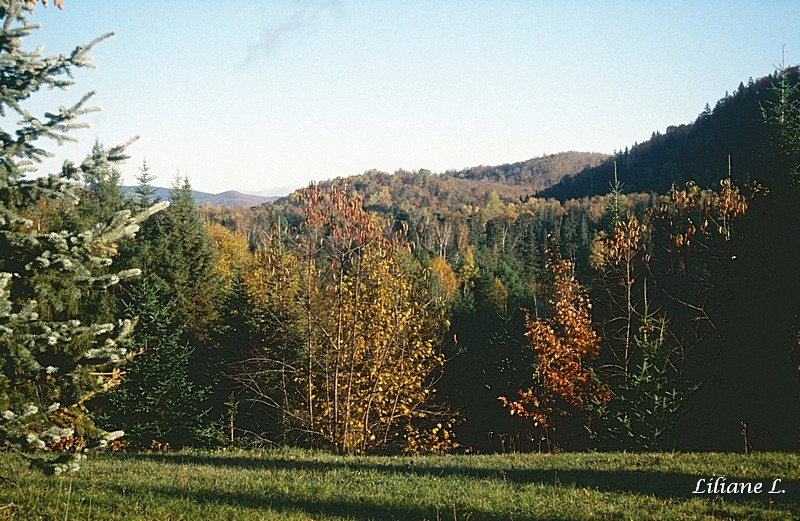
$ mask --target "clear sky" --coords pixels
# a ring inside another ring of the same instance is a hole
[[[229,0],[112,1],[64,0],[65,10],[38,7],[31,20],[44,25],[34,39],[44,41],[48,53],[65,52],[110,30],[117,34],[94,49],[98,70],[79,73],[76,86],[35,106],[50,110],[76,102],[84,92],[95,89],[103,113],[86,118],[94,126],[76,134],[82,142],[57,149],[55,167],[67,158],[80,162],[96,137],[109,146],[139,135],[123,174],[129,184],[145,157],[160,185],[168,187],[177,172],[188,175],[195,189],[217,193],[228,190],[284,192],[313,180],[358,174],[373,168],[385,171],[429,169],[436,172],[473,166],[503,164],[567,150],[610,152],[648,139],[653,131],[688,122],[742,82],[769,74],[780,61],[784,44],[787,65],[800,62],[800,1],[700,1],[412,1],[299,0],[285,1]]]

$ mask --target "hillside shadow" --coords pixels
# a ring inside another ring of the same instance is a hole
[[[395,520],[399,521],[453,519],[453,506],[445,504],[439,509],[431,507],[417,507],[406,504],[402,505],[379,503],[364,497],[350,501],[331,499],[296,499],[284,494],[266,492],[262,494],[210,491],[187,492],[185,488],[179,487],[138,485],[135,490],[130,487],[114,486],[116,493],[141,494],[151,497],[160,497],[166,500],[189,500],[199,505],[235,505],[239,508],[255,509],[264,513],[275,512],[288,514],[296,512],[322,519],[328,516],[344,517],[356,520]],[[491,521],[507,521],[510,516],[489,512],[471,510],[462,510],[458,507],[456,514],[458,519],[465,519]],[[574,521],[574,517],[537,517],[514,515],[514,519],[520,521]]]
[[[160,454],[126,454],[121,457],[174,464],[203,465],[254,470],[295,471],[322,473],[337,470],[354,470],[420,477],[453,478],[470,478],[478,480],[499,480],[521,484],[558,485],[592,489],[601,492],[614,492],[649,496],[661,499],[709,499],[720,498],[729,503],[770,501],[782,504],[791,504],[796,514],[800,516],[800,481],[783,480],[779,486],[786,491],[782,494],[766,494],[773,482],[767,479],[747,479],[743,481],[764,483],[764,492],[760,494],[693,494],[699,479],[712,477],[707,476],[657,471],[635,471],[595,470],[579,469],[571,470],[539,469],[515,466],[515,462],[510,461],[507,469],[487,469],[464,466],[457,467],[415,462],[380,464],[363,461],[314,461],[273,456],[262,459],[239,456],[227,457],[218,457],[210,455]],[[736,480],[728,477],[729,482]]]

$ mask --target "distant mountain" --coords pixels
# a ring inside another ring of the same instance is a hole
[[[423,169],[416,171],[400,170],[392,174],[375,170],[352,176],[320,181],[320,187],[343,182],[363,199],[366,208],[399,216],[410,210],[422,208],[443,213],[484,205],[492,196],[507,201],[525,200],[531,197],[554,198],[562,201],[607,194],[616,169],[624,193],[666,193],[673,184],[682,187],[690,180],[703,188],[718,188],[720,180],[729,176],[740,186],[756,180],[768,186],[772,170],[769,160],[769,132],[763,120],[763,107],[774,100],[774,74],[755,81],[750,80],[717,102],[713,109],[707,105],[694,122],[666,127],[664,134],[656,130],[648,141],[634,144],[613,156],[599,153],[570,151],[497,166],[482,166],[436,173]],[[296,206],[299,202],[296,191],[284,198],[267,198],[231,192],[215,195],[196,192],[196,199],[201,205],[208,202],[216,206],[257,206],[269,201],[279,201],[278,208]],[[796,68],[789,71],[793,81],[798,81]],[[283,211],[276,207],[269,211]]]
[[[242,193],[238,191],[228,191],[217,194],[209,194],[204,198],[196,197],[198,204],[202,205],[208,203],[214,206],[243,207],[251,207],[260,205],[277,199],[277,197],[268,197]]]
[[[267,197],[242,193],[237,191],[228,191],[217,194],[213,194],[199,191],[193,191],[194,198],[199,206],[207,204],[214,206],[239,207],[252,207],[276,200],[278,197]],[[170,189],[161,187],[153,187],[155,197],[160,200],[170,200]],[[124,193],[135,194],[136,187],[132,186],[122,186]]]
[[[302,187],[299,185],[287,185],[285,186],[278,186],[263,190],[250,190],[248,193],[255,195],[274,199],[275,198],[284,197]]]
[[[763,120],[763,107],[775,100],[774,86],[776,79],[773,74],[755,81],[750,79],[747,84],[741,83],[736,91],[719,100],[713,109],[707,105],[694,122],[668,127],[665,133],[654,132],[650,140],[632,146],[612,157],[573,176],[566,177],[549,187],[542,189],[536,196],[565,200],[606,194],[613,179],[615,161],[619,180],[623,183],[623,193],[644,192],[666,193],[674,183],[681,188],[690,180],[705,188],[719,187],[719,180],[730,176],[736,184],[743,185],[755,179],[769,186],[772,169],[769,163],[769,131]],[[792,81],[798,81],[797,67],[789,72]]]
[[[437,211],[453,211],[465,206],[481,206],[492,193],[503,200],[515,200],[524,199],[547,187],[551,186],[564,178],[598,165],[610,158],[608,154],[569,151],[530,159],[526,161],[496,166],[479,166],[457,171],[453,170],[437,174],[424,169],[417,171],[400,170],[392,174],[373,170],[357,175],[329,180],[318,183],[322,187],[335,183],[345,182],[349,188],[361,196],[367,208],[380,211],[393,211],[411,208],[428,208]]]

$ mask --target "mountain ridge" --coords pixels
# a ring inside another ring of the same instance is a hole
[[[451,211],[465,205],[483,204],[492,193],[506,201],[525,200],[530,197],[553,198],[562,201],[608,194],[616,171],[625,193],[665,193],[674,185],[681,187],[691,180],[703,188],[716,188],[722,178],[731,177],[734,183],[745,184],[755,179],[768,179],[771,168],[765,161],[769,154],[769,131],[763,120],[763,106],[774,98],[774,86],[777,76],[773,74],[743,83],[731,94],[720,99],[713,109],[707,104],[694,122],[668,126],[665,132],[654,131],[649,141],[634,144],[614,154],[568,151],[544,155],[517,162],[491,166],[484,165],[435,173],[425,169],[389,173],[373,169],[359,174],[316,181],[322,187],[344,182],[363,199],[365,207],[385,211],[412,206],[424,206]],[[239,201],[238,191],[212,194],[197,193],[199,205],[207,201],[216,206],[258,206],[271,202],[296,200],[301,188],[285,196],[259,199],[254,196],[244,202],[220,202],[223,194],[229,194],[234,201]],[[789,69],[793,81],[797,81],[797,66]]]
[[[762,183],[773,184],[775,172],[771,161],[769,125],[764,120],[764,108],[778,101],[775,92],[778,75],[772,74],[746,84],[741,82],[736,91],[720,99],[712,110],[708,103],[693,123],[668,126],[664,134],[655,130],[650,139],[619,152],[613,157],[537,192],[536,197],[552,197],[561,201],[607,194],[616,173],[626,193],[637,192],[666,193],[673,184],[680,188],[690,181],[702,188],[718,188],[721,179],[729,177],[736,184],[744,185],[757,180]],[[785,70],[791,82],[798,82],[798,66]]]
[[[278,199],[278,197],[269,197],[250,194],[234,190],[229,190],[216,194],[194,190],[192,192],[196,202],[200,206],[208,204],[212,206],[241,207],[255,207]],[[154,193],[154,197],[160,200],[171,200],[170,192],[170,188],[158,187],[152,187]],[[138,187],[132,186],[122,185],[123,194],[124,193],[132,196]]]

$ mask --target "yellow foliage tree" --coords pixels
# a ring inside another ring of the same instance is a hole
[[[465,252],[463,262],[458,274],[458,281],[462,288],[463,293],[466,294],[474,285],[474,281],[481,274],[476,264],[474,256],[475,254],[475,249],[473,245],[468,245]]]
[[[263,402],[280,412],[286,430],[300,434],[307,444],[328,446],[339,452],[359,452],[401,446],[410,451],[433,450],[452,445],[452,415],[434,404],[433,380],[445,361],[436,348],[437,329],[432,326],[439,315],[432,313],[424,272],[409,259],[403,236],[387,234],[373,215],[363,209],[360,199],[348,194],[343,187],[334,187],[329,193],[312,186],[303,196],[306,203],[305,220],[289,248],[277,233],[257,257],[257,264],[248,277],[248,297],[254,312],[254,325],[261,333],[262,342],[250,368],[250,385]]]
[[[250,255],[248,241],[246,237],[240,233],[230,231],[222,225],[214,223],[206,222],[205,224],[207,232],[216,245],[218,253],[218,270],[222,274],[230,281],[239,273],[244,270],[249,261]]]
[[[444,257],[439,256],[430,263],[429,267],[432,277],[432,291],[434,298],[443,303],[449,303],[457,296],[458,290],[458,280],[452,267]]]

